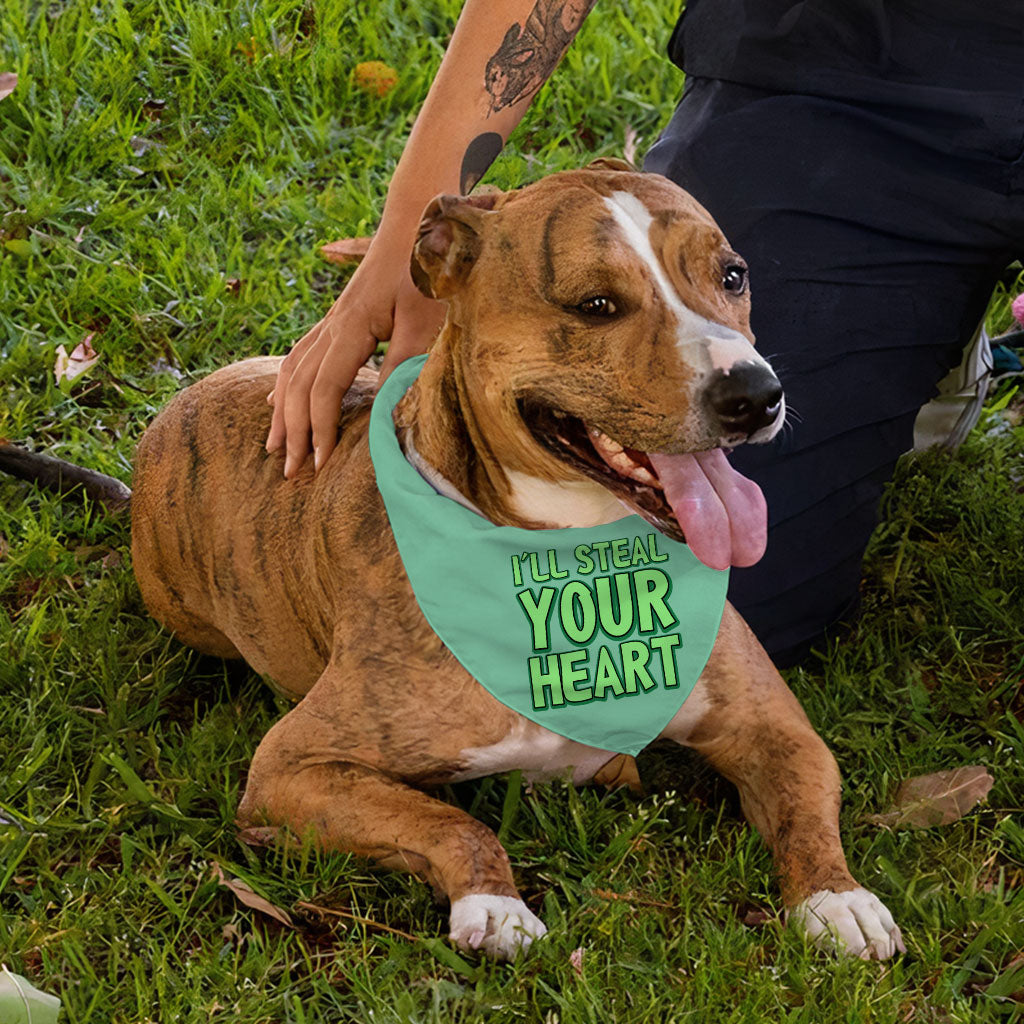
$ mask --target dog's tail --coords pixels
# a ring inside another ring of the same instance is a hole
[[[24,480],[35,483],[43,489],[63,496],[75,492],[84,494],[103,505],[110,511],[121,511],[128,507],[131,496],[131,489],[115,478],[50,456],[34,452],[17,445],[0,440],[0,471]]]

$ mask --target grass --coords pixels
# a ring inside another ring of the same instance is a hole
[[[0,961],[63,998],[66,1022],[563,1022],[987,1022],[1020,1016],[1024,938],[1024,616],[1023,434],[1019,403],[991,411],[960,452],[921,457],[902,466],[864,574],[864,615],[850,636],[789,680],[840,762],[847,790],[842,825],[853,870],[886,900],[903,926],[909,954],[886,966],[818,957],[783,927],[766,849],[738,817],[730,792],[683,756],[652,752],[641,763],[653,793],[644,798],[550,785],[526,791],[516,776],[451,787],[447,795],[502,832],[529,904],[544,916],[552,934],[516,966],[491,965],[457,955],[444,940],[445,918],[421,883],[304,847],[254,849],[238,842],[231,821],[252,749],[284,707],[243,667],[203,658],[172,641],[146,616],[129,570],[127,523],[88,506],[58,502],[10,481],[0,488]],[[457,15],[457,0],[418,3],[278,0],[0,1],[0,69],[19,72],[19,88],[0,108],[0,433],[128,479],[134,444],[147,421],[181,384],[241,355],[283,351],[330,304],[345,277],[314,254],[319,242],[371,232],[401,141]],[[599,154],[622,154],[627,123],[649,144],[681,87],[681,76],[661,56],[671,7],[654,0],[602,4],[489,178],[507,188]],[[997,780],[987,805],[947,828],[889,832],[867,822],[905,776],[977,762]],[[67,392],[53,385],[54,352],[92,333],[101,362]],[[295,916],[294,930],[242,905],[214,877],[216,864]],[[350,85],[355,62],[381,58],[400,70],[397,89],[381,100]],[[1005,294],[990,311],[993,327],[1007,326]]]

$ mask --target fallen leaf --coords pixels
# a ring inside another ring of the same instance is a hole
[[[111,550],[102,558],[101,563],[104,568],[113,569],[120,567],[123,562],[123,558],[120,552],[116,550]]]
[[[370,61],[357,64],[353,72],[353,82],[358,88],[381,97],[387,94],[398,83],[398,73],[394,68],[380,61]]]
[[[343,239],[326,244],[320,248],[320,255],[329,261],[340,264],[356,263],[360,262],[367,252],[373,237],[357,237]]]
[[[740,908],[743,912],[741,918],[742,922],[746,927],[755,928],[763,927],[772,919],[772,915],[760,907],[750,905],[746,905]]]
[[[23,976],[10,972],[4,964],[0,969],[0,1020],[7,1024],[57,1024],[61,1002],[57,997],[39,990],[32,986]]]
[[[583,976],[583,963],[584,949],[578,946],[570,955],[570,964],[578,978]]]
[[[0,73],[0,100],[2,100],[11,94],[17,86],[18,76],[14,73],[8,72]]]
[[[906,780],[900,784],[890,808],[881,814],[869,816],[867,821],[890,828],[908,826],[923,828],[949,824],[958,820],[986,797],[995,781],[986,769],[980,766],[965,766],[960,768],[928,774]]]
[[[236,44],[236,49],[251,63],[255,61],[259,55],[259,45],[255,36],[250,36],[248,42],[240,42]]]
[[[237,838],[248,846],[268,848],[274,846],[277,842],[282,830],[276,826],[253,826],[238,830]]]
[[[294,928],[295,926],[289,914],[252,890],[250,886],[243,880],[226,876],[219,864],[214,864],[214,873],[219,884],[229,889],[241,903],[278,921],[288,927]]]
[[[90,369],[99,360],[100,356],[94,349],[91,343],[96,333],[91,331],[74,349],[69,356],[63,345],[58,346],[54,368],[55,379],[58,386],[63,382],[70,383]]]
[[[9,544],[4,535],[0,533],[0,560],[3,560],[9,554]]]

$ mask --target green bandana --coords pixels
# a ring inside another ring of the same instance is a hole
[[[406,459],[397,440],[391,412],[418,375],[426,356],[402,362],[385,382],[372,408],[369,438],[371,456],[397,546],[418,603],[428,623],[466,670],[498,700],[529,719],[576,742],[634,756],[660,734],[691,692],[710,655],[723,612],[729,573],[705,567],[684,544],[668,539],[637,515],[596,527],[531,530],[496,525],[435,490]]]

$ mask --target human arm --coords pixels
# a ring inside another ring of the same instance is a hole
[[[383,339],[390,342],[382,372],[386,375],[399,361],[426,350],[444,319],[444,305],[421,295],[409,277],[409,261],[421,215],[428,202],[439,193],[467,193],[485,173],[545,80],[549,77],[595,1],[591,0],[466,0],[450,43],[392,177],[380,225],[363,262],[327,315],[296,344],[283,362],[271,398],[274,409],[267,451],[286,446],[285,477],[292,477],[306,460],[311,440],[318,469],[334,449],[341,401],[359,368]]]

